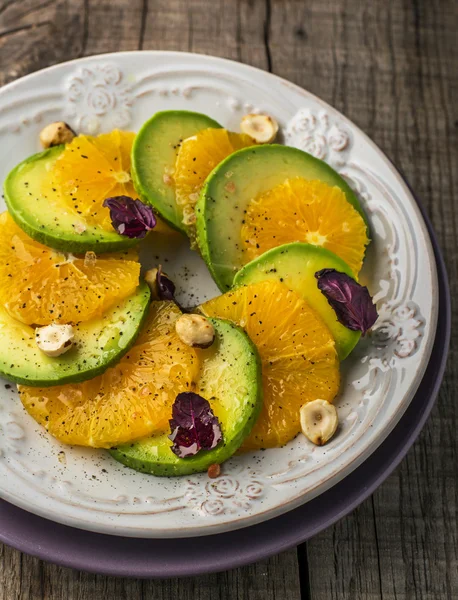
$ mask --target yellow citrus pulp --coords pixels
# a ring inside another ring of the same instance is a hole
[[[0,301],[11,316],[26,324],[44,325],[52,323],[75,323],[88,320],[101,314],[120,300],[132,294],[138,285],[139,281],[140,267],[135,250],[110,254],[104,254],[97,257],[92,253],[87,253],[86,257],[78,257],[53,250],[29,238],[15,223],[7,212],[0,215],[0,279],[2,283],[0,287]]]
[[[64,204],[69,208],[75,210],[89,225],[97,225],[108,231],[113,231],[108,208],[102,206],[105,198],[123,195],[137,198],[130,174],[131,159],[130,155],[135,133],[114,130],[110,133],[100,135],[96,137],[81,135],[74,138],[72,142],[67,145],[49,172],[49,176],[43,184],[45,195],[47,187],[59,190]]]
[[[46,388],[19,386],[20,396],[25,408],[37,422],[44,426],[54,437],[67,444],[107,448],[168,430],[172,411],[172,405],[178,393],[192,390],[199,373],[199,360],[195,351],[180,340],[175,332],[175,322],[182,312],[171,302],[153,302],[146,324],[136,343],[114,368],[107,370],[104,374],[86,382]]]
[[[215,129],[211,128],[202,131],[182,142],[178,151],[173,179],[175,183],[176,201],[183,211],[183,223],[188,226],[193,226],[195,222],[194,208],[205,179],[216,166],[229,155],[238,150],[255,144],[252,138],[244,134],[233,133],[223,129]]]
[[[339,389],[339,363],[332,335],[316,313],[296,294],[279,282],[266,281],[236,289],[203,304],[200,308],[205,315],[228,319],[243,327],[258,349],[262,362],[264,405],[261,414],[250,435],[244,442],[242,449],[249,450],[279,446],[289,442],[300,430],[299,410],[304,403],[317,399],[324,399],[332,402]]]
[[[365,248],[369,241],[364,220],[352,205],[347,201],[344,193],[340,188],[331,186],[321,181],[309,181],[298,177],[290,179],[250,201],[241,231],[241,236],[248,262],[270,249],[286,243],[298,241],[305,242],[326,248],[342,258],[350,267],[357,276],[363,264]]]

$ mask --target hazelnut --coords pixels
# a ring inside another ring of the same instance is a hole
[[[279,128],[277,121],[268,115],[262,114],[249,114],[242,117],[241,124],[241,128],[242,132],[250,136],[256,142],[260,144],[271,143],[275,138]]]
[[[157,282],[157,278],[158,268],[153,268],[146,271],[145,276],[145,281],[148,285],[150,287],[152,300],[158,300],[159,298],[158,287]]]
[[[86,231],[87,227],[85,224],[80,222],[75,224],[74,227],[75,232],[79,234],[83,234]]]
[[[92,251],[88,251],[85,253],[84,262],[84,266],[87,267],[93,267],[95,266],[97,261],[97,257],[95,253]]]
[[[207,474],[209,478],[216,478],[220,476],[221,472],[221,467],[219,464],[215,463],[216,464],[213,464],[208,467]]]
[[[188,204],[183,207],[183,216],[182,223],[186,226],[191,226],[195,224],[196,222],[196,216],[194,208],[194,206]]]
[[[51,324],[51,325],[40,327],[35,330],[35,338],[38,348],[45,354],[50,357],[56,357],[61,355],[68,351],[73,346],[74,331],[72,325]]]
[[[55,122],[48,125],[40,132],[40,141],[44,149],[59,145],[70,143],[76,135],[76,134],[69,125],[62,121],[58,122]]]
[[[213,325],[203,316],[192,314],[183,314],[177,321],[175,326],[177,335],[188,346],[204,349],[211,346],[215,338],[215,331]]]
[[[329,441],[336,431],[338,424],[338,415],[335,407],[326,400],[319,399],[303,404],[300,410],[300,421],[302,432],[312,443],[320,446]]]

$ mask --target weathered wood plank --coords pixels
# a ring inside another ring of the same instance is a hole
[[[80,56],[84,54],[85,36],[85,0],[73,0],[69,2],[62,0],[27,0],[17,1],[5,0],[0,7],[0,53],[1,59],[0,86],[19,77],[44,67]]]
[[[262,68],[267,68],[263,25],[265,17],[265,2],[238,2],[236,6],[224,1],[208,3],[202,0],[191,4],[182,0],[131,0],[127,3],[123,0],[80,0],[45,2],[25,0],[0,5],[0,84],[49,65],[82,55],[140,48],[202,52],[242,60]],[[291,551],[255,565],[221,574],[181,580],[145,582],[98,576],[50,565],[3,546],[0,553],[0,600],[39,600],[87,600],[103,598],[138,600],[145,598],[158,599],[175,598],[205,600],[212,598],[249,600],[300,600],[300,589],[296,551]]]
[[[458,596],[458,532],[457,528],[458,496],[457,471],[458,447],[458,410],[456,401],[458,336],[458,316],[455,310],[455,315],[448,374],[437,404],[426,428],[400,468],[374,496],[377,526],[382,533],[379,537],[380,564],[384,574],[382,590],[384,597],[411,600],[444,600]],[[399,73],[404,94],[400,96],[400,106],[413,115],[413,127],[401,127],[396,150],[407,174],[420,196],[425,199],[445,254],[454,299],[458,291],[458,250],[457,246],[458,214],[455,196],[458,182],[457,163],[458,131],[455,99],[458,85],[456,62],[458,47],[456,32],[458,21],[458,6],[454,2],[428,3],[412,3],[404,16],[402,33],[394,27],[394,45],[398,46],[402,37],[410,52],[406,53],[406,68]]]
[[[41,561],[23,554],[6,546],[0,544],[0,600],[11,600],[15,599],[26,600],[35,600],[43,597],[42,592],[42,576]]]
[[[143,589],[144,597],[153,600],[167,600],[171,599],[192,600],[300,600],[299,581],[295,551],[290,551],[254,565],[222,573],[179,580],[170,580],[165,582],[145,581]]]
[[[148,4],[145,33],[143,48],[153,50],[169,50],[184,51],[208,54],[245,62],[257,67],[266,69],[268,65],[264,40],[264,25],[266,17],[266,9],[264,1],[224,0],[214,0],[210,2],[203,0],[195,0],[191,3],[184,0],[157,0]]]
[[[286,552],[270,559],[250,566],[222,573],[192,578],[146,581],[101,576],[81,572],[44,563],[5,546],[0,546],[0,600],[95,600],[102,598],[137,600],[166,600],[178,598],[182,600],[271,600],[300,600],[299,581],[295,551]]]
[[[346,599],[359,600],[378,600],[382,598],[377,545],[377,538],[374,522],[373,507],[371,501],[367,501],[349,516],[313,539],[307,545],[308,566],[310,577],[310,587],[311,599],[316,600]]]
[[[88,0],[86,3],[87,35],[84,51],[84,55],[121,51],[138,50],[141,45],[141,35],[143,30],[144,12],[146,1],[142,0],[98,0]]]
[[[218,55],[270,69],[326,99],[362,127],[402,169],[426,202],[446,255],[454,297],[458,294],[457,210],[454,195],[457,189],[457,116],[454,102],[458,92],[457,60],[457,2],[445,0],[422,3],[417,0],[363,3],[358,0],[218,0],[128,0],[4,0],[0,5],[0,85],[42,67],[86,54],[139,48],[193,51]],[[454,335],[449,375],[429,424],[405,462],[374,496],[352,515],[310,542],[307,549],[310,577],[310,592],[312,600],[353,599],[443,600],[458,596],[457,486],[456,479],[457,449],[456,366],[458,335]],[[79,600],[99,597],[164,599],[169,598],[299,598],[299,585],[295,551],[256,565],[228,573],[181,581],[139,582],[95,576],[47,565],[3,546],[0,551],[0,600],[41,598]]]
[[[452,284],[452,296],[458,292],[457,208],[454,193],[457,188],[457,124],[455,103],[458,81],[456,66],[458,47],[456,32],[458,6],[453,2],[429,3],[407,2],[361,3],[355,0],[337,3],[329,0],[301,5],[295,2],[273,3],[272,23],[282,23],[271,31],[270,42],[273,69],[332,103],[363,128],[403,170],[427,206],[445,252]],[[458,597],[457,489],[456,474],[457,455],[456,360],[458,336],[455,332],[448,375],[437,406],[424,432],[400,468],[359,511],[308,543],[308,555],[312,598],[317,600],[334,598],[437,599]],[[301,41],[301,52],[293,39],[294,33]]]
[[[142,591],[142,582],[138,580],[101,576],[77,571],[48,564],[42,563],[42,582],[43,595],[35,597],[49,600],[77,600],[113,599],[143,600]]]
[[[367,95],[367,85],[360,73],[362,60],[365,67],[368,63],[368,57],[352,43],[355,36],[363,44],[358,31],[362,9],[358,2],[337,3],[330,0],[305,3],[293,1],[272,4],[269,44],[273,72],[291,80],[326,100],[355,120],[366,130],[372,119],[372,97]],[[299,550],[299,556],[302,571],[308,571],[310,582],[310,598],[314,600],[348,599],[357,600],[378,600],[382,598],[374,515],[372,503],[368,501],[350,516],[309,542],[306,550]],[[308,570],[304,562],[306,557],[308,561]],[[386,65],[386,78],[390,69]],[[352,13],[352,20],[346,17]]]

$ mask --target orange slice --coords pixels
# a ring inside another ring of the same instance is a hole
[[[60,190],[64,204],[78,213],[90,225],[97,225],[108,231],[113,231],[108,208],[103,207],[103,201],[109,197],[123,195],[138,198],[131,180],[130,168],[131,164],[130,154],[135,134],[130,132],[115,130],[110,133],[100,135],[96,137],[81,135],[76,137],[64,150],[55,163],[43,187],[43,192],[46,196],[46,188],[52,188]]]
[[[106,254],[99,258],[93,253],[89,253],[84,257],[78,257],[53,250],[29,238],[14,222],[7,212],[0,215],[0,301],[11,316],[26,324],[44,325],[52,323],[75,323],[88,320],[101,314],[120,300],[126,298],[134,292],[139,282],[140,267],[135,250],[120,253]]]
[[[256,144],[249,135],[233,133],[223,129],[216,129],[210,128],[202,131],[182,142],[177,155],[174,177],[177,204],[183,208],[183,223],[188,226],[192,226],[195,222],[194,207],[196,203],[201,189],[205,180],[215,166],[235,151]]]
[[[205,315],[229,319],[243,327],[257,347],[262,363],[264,402],[261,414],[251,433],[242,446],[243,450],[249,450],[279,446],[289,442],[300,430],[300,408],[304,403],[317,399],[323,399],[332,402],[339,389],[339,363],[332,335],[320,318],[302,298],[277,281],[265,281],[242,287],[207,302],[200,308]]]
[[[331,186],[321,181],[307,180],[298,177],[286,181],[249,202],[241,232],[242,242],[245,248],[248,262],[272,248],[291,242],[300,241],[327,248],[344,260],[351,268],[354,274],[358,274],[362,266],[366,246],[369,241],[366,231],[366,226],[362,217],[346,199],[344,192],[336,186]]]
[[[180,341],[175,332],[175,322],[182,312],[171,302],[153,302],[146,324],[137,342],[114,368],[108,370],[104,374],[86,382],[47,388],[38,388],[19,386],[20,396],[25,408],[38,423],[42,425],[55,437],[63,443],[76,445],[107,448],[153,434],[165,432],[169,427],[168,421],[171,417],[172,405],[178,393],[191,390],[199,372],[199,360],[195,351]]]

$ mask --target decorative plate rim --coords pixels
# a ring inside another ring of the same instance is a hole
[[[389,435],[408,407],[423,377],[432,351],[437,323],[437,303],[433,299],[429,324],[428,337],[425,341],[420,365],[416,369],[415,376],[396,411],[371,441],[367,441],[359,453],[343,467],[339,464],[325,482],[318,482],[314,491],[307,490],[307,497],[304,501],[304,490],[276,507],[242,517],[238,517],[236,521],[230,518],[226,520],[219,518],[217,523],[207,521],[205,525],[201,523],[196,527],[180,527],[180,531],[156,530],[154,536],[145,530],[145,525],[135,527],[123,525],[121,529],[113,525],[109,527],[99,522],[85,522],[80,516],[58,515],[46,509],[35,508],[32,512],[53,520],[85,529],[117,535],[121,534],[136,537],[183,537],[195,535],[205,535],[213,532],[239,528],[272,518],[295,508],[304,502],[327,490],[360,465]],[[226,63],[230,68],[247,72],[257,71],[260,77],[275,78],[278,84],[318,104],[342,123],[352,132],[356,132],[375,152],[386,165],[405,195],[411,200],[409,207],[414,213],[423,234],[433,285],[433,297],[437,299],[437,271],[433,248],[426,224],[412,192],[395,166],[369,137],[346,117],[322,100],[304,89],[275,75],[256,68],[229,60],[211,56],[177,52],[147,51],[130,51],[132,52],[110,53],[81,58],[49,67],[26,76],[8,84],[0,90],[0,101],[5,93],[15,89],[14,88],[51,71],[62,69],[72,65],[82,65],[96,61],[114,60],[118,58],[150,55],[161,56],[164,60],[168,57],[183,58],[217,64]],[[30,503],[11,493],[5,493],[5,499],[27,510],[31,510]]]
[[[402,439],[393,455],[378,457],[382,447],[348,477],[351,481],[362,470],[377,459],[375,469],[370,470],[369,485],[356,480],[359,487],[358,492],[344,498],[336,493],[348,480],[342,482],[326,492],[328,506],[338,507],[333,511],[314,519],[312,524],[306,524],[308,516],[301,513],[307,505],[297,508],[295,526],[291,528],[291,514],[286,513],[276,519],[274,529],[269,522],[260,523],[255,539],[263,536],[262,545],[255,548],[251,542],[247,552],[231,552],[232,548],[240,547],[237,531],[224,535],[208,538],[207,555],[198,559],[198,567],[182,557],[177,558],[177,552],[173,550],[175,542],[181,545],[180,540],[168,540],[171,544],[168,554],[163,561],[157,561],[154,545],[163,540],[151,539],[152,547],[144,547],[143,554],[134,557],[134,566],[116,556],[107,556],[101,561],[88,561],[87,546],[94,542],[101,544],[97,548],[99,555],[104,543],[110,545],[113,539],[81,530],[77,544],[69,547],[62,543],[62,537],[66,538],[67,530],[61,531],[59,526],[50,531],[48,521],[34,515],[16,514],[16,506],[5,504],[4,510],[8,513],[6,530],[0,530],[0,538],[3,542],[43,560],[51,561],[64,566],[115,576],[128,576],[140,578],[190,576],[239,567],[254,561],[265,559],[283,550],[296,546],[317,534],[348,514],[373,493],[400,464],[423,428],[435,403],[445,372],[451,333],[451,303],[449,286],[443,257],[426,213],[421,208],[433,241],[438,269],[440,294],[439,301],[444,310],[439,315],[435,346],[440,328],[444,332],[440,346],[432,356],[427,371],[433,362],[434,373],[426,374],[420,386],[425,385],[425,378],[429,376],[430,390],[423,400],[423,409],[414,413],[412,421],[407,423],[407,436],[401,422],[397,425],[401,432]],[[214,553],[215,548],[222,548],[224,559]],[[21,530],[19,535],[14,526],[18,518]],[[119,538],[124,544],[136,540]],[[389,436],[390,441],[396,433],[396,429]],[[273,541],[271,533],[273,529],[275,533]],[[335,502],[328,500],[334,496]],[[394,443],[390,443],[390,451]],[[229,535],[229,543],[225,541]]]

